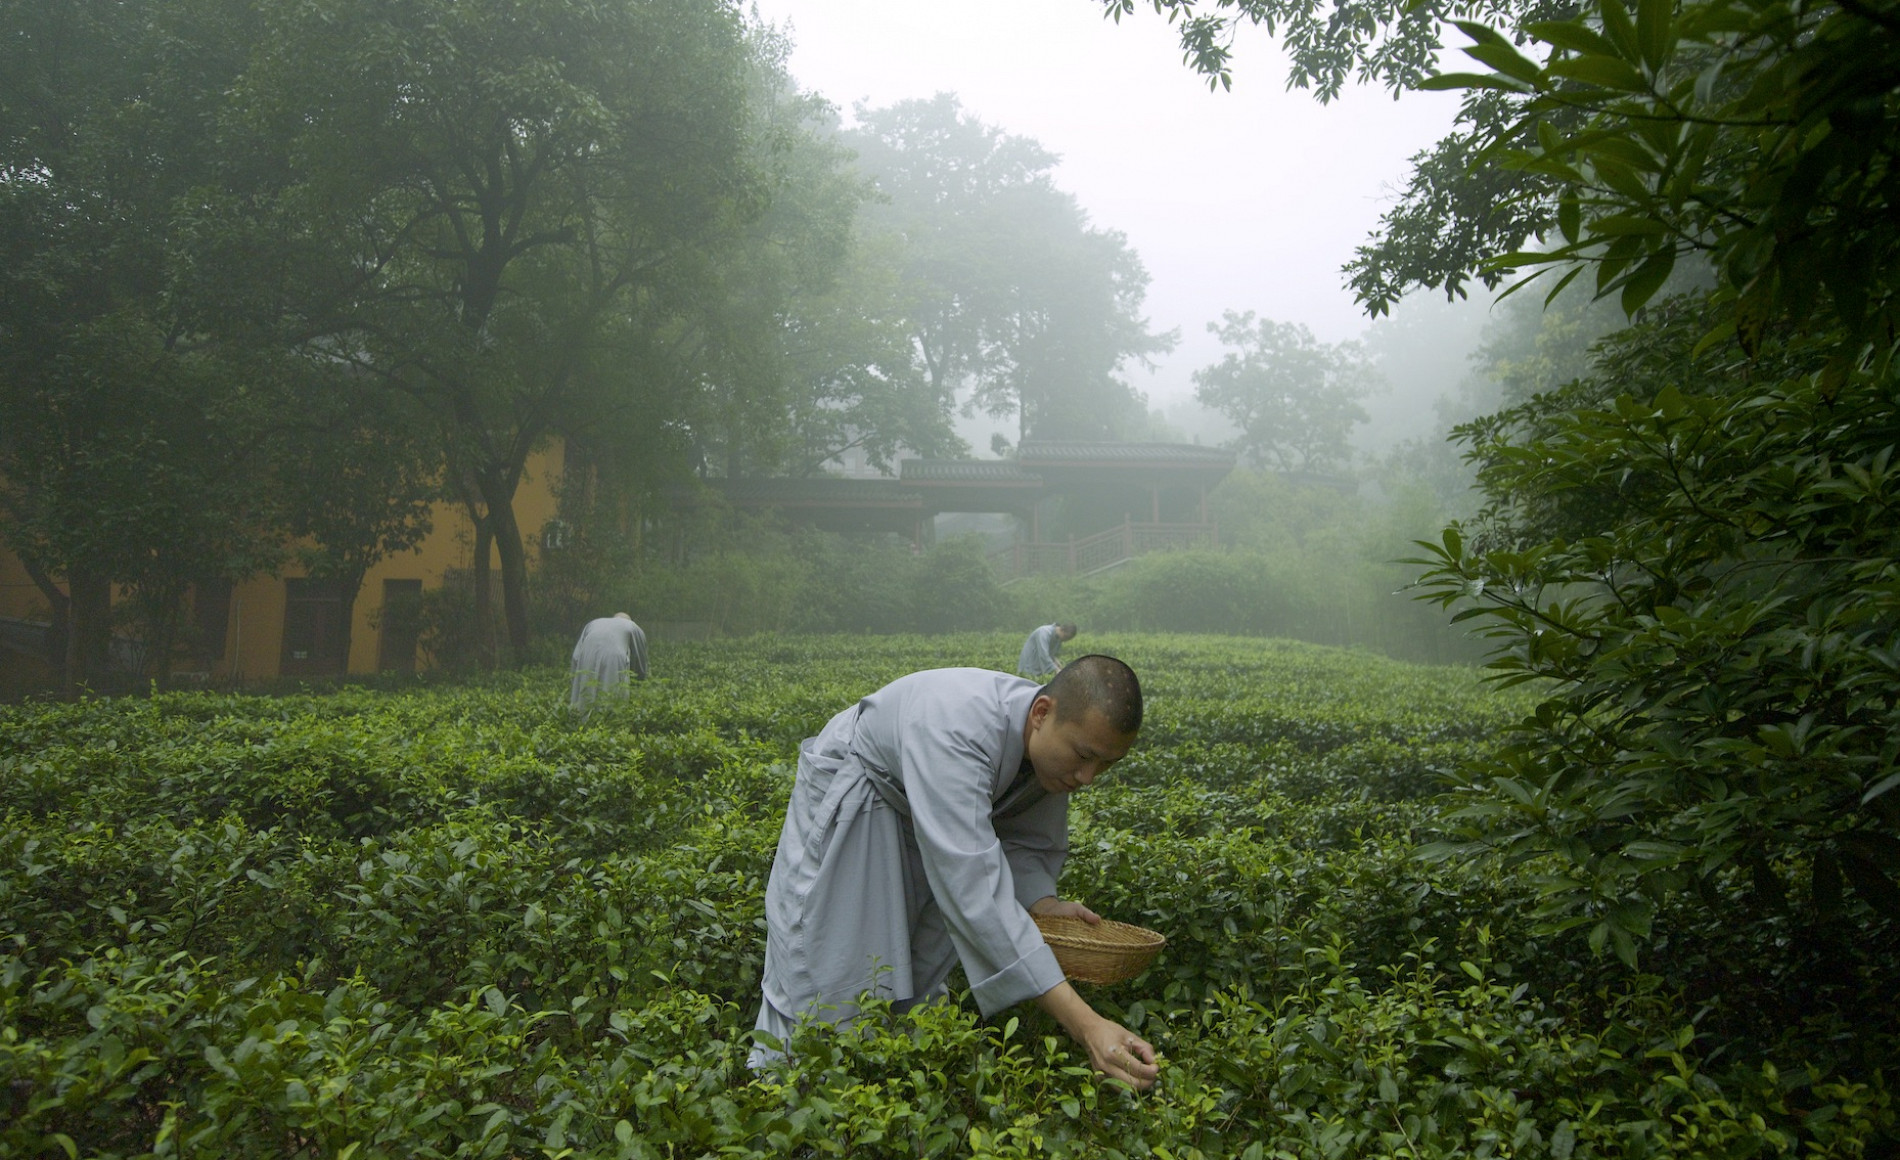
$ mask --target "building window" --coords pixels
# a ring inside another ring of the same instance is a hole
[[[286,579],[286,601],[280,671],[286,675],[342,675],[347,668],[347,627],[344,622],[341,586],[334,581],[311,579]]]

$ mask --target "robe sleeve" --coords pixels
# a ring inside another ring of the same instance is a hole
[[[1026,909],[1040,899],[1057,895],[1057,882],[1068,851],[1067,836],[1067,798],[1061,795],[1048,795],[1016,817],[997,820],[994,824],[1012,872],[1016,899]]]
[[[630,626],[630,660],[632,669],[637,679],[644,680],[648,677],[647,641],[643,630],[636,623]]]
[[[909,704],[898,728],[907,797],[925,874],[981,1011],[987,1015],[1050,990],[1066,977],[1018,897],[1012,863],[990,820],[992,761],[974,730],[951,719],[956,710],[943,699],[931,698]]]

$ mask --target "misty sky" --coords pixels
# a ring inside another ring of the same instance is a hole
[[[1009,131],[1033,138],[1062,157],[1057,183],[1078,197],[1097,225],[1125,231],[1152,276],[1147,308],[1158,331],[1179,327],[1182,343],[1151,375],[1134,369],[1131,380],[1159,407],[1191,393],[1190,373],[1221,355],[1205,325],[1228,307],[1304,324],[1325,341],[1358,337],[1367,322],[1342,286],[1341,268],[1410,173],[1407,159],[1445,134],[1456,111],[1456,94],[1409,94],[1397,103],[1380,88],[1355,88],[1327,107],[1305,92],[1286,90],[1283,59],[1265,35],[1245,35],[1237,48],[1234,90],[1214,93],[1183,64],[1174,31],[1146,5],[1118,25],[1105,20],[1098,0],[755,0],[760,17],[793,32],[792,71],[803,85],[828,97],[846,113],[861,98],[876,106],[952,90],[968,111]]]

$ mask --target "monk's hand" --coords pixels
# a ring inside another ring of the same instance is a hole
[[[1146,1090],[1154,1084],[1159,1072],[1153,1047],[1126,1028],[1096,1013],[1065,979],[1038,997],[1038,1005],[1058,1021],[1074,1040],[1086,1050],[1092,1067],[1106,1078],[1125,1084],[1136,1090]],[[1058,901],[1051,898],[1038,901]]]
[[[1046,896],[1031,905],[1029,909],[1031,914],[1047,917],[1077,917],[1090,924],[1099,924],[1102,920],[1100,916],[1089,908],[1078,902],[1063,900],[1053,896]]]
[[[1136,1090],[1146,1090],[1153,1086],[1159,1074],[1154,1049],[1148,1042],[1112,1020],[1100,1018],[1098,1022],[1084,1033],[1083,1042],[1089,1054],[1091,1066],[1109,1080],[1123,1083]]]

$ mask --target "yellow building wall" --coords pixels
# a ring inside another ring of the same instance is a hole
[[[24,566],[4,545],[0,545],[0,617],[41,620],[50,618],[50,606],[45,597],[31,579]]]
[[[369,570],[353,606],[348,674],[375,673],[381,643],[379,626],[384,579],[421,580],[424,591],[440,588],[447,571],[473,567],[474,528],[460,504],[440,503],[434,507],[431,532],[414,550],[385,559]],[[226,629],[224,659],[213,668],[214,677],[254,679],[280,675],[286,605],[286,580],[302,578],[305,573],[294,565],[277,575],[256,577],[234,587]],[[530,457],[513,505],[531,567],[537,566],[544,526],[557,515],[556,490],[564,460],[564,446],[558,440]],[[49,614],[47,602],[13,554],[0,547],[0,616],[45,620]]]
[[[414,550],[386,558],[367,572],[353,608],[347,673],[357,675],[376,672],[381,642],[379,623],[385,580],[420,580],[425,591],[440,588],[447,571],[473,568],[474,528],[463,505],[453,503],[437,503],[432,513],[432,531]],[[253,678],[280,675],[286,600],[285,580],[303,577],[302,569],[290,568],[278,576],[256,578],[234,589],[226,658],[217,675]],[[543,527],[558,514],[557,488],[564,461],[564,445],[558,440],[531,456],[514,498],[514,508],[531,569],[538,564]],[[499,602],[499,568],[491,561]],[[421,657],[418,665],[426,667],[427,657]]]

